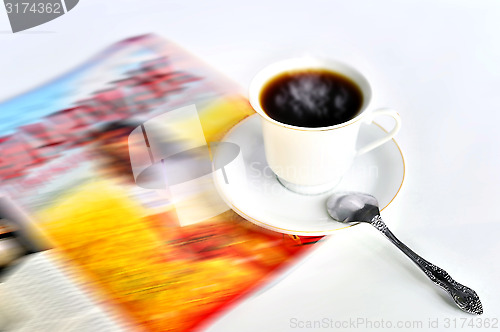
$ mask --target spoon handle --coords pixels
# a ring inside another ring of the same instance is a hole
[[[377,215],[369,222],[382,233],[407,256],[428,276],[431,281],[449,293],[459,308],[467,312],[474,314],[483,314],[483,308],[478,296],[474,290],[457,282],[444,270],[422,258],[398,239],[389,229],[379,215]]]

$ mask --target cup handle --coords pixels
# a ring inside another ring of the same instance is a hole
[[[395,124],[392,130],[388,132],[386,136],[368,144],[357,151],[357,156],[364,154],[380,146],[385,143],[391,139],[396,135],[399,130],[401,126],[401,119],[398,113],[394,110],[387,108],[384,108],[373,111],[365,122],[369,123],[373,122],[374,118],[380,115],[390,116],[395,120]]]

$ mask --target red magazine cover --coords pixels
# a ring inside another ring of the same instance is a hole
[[[100,299],[101,303],[125,316],[129,330],[162,331],[187,331],[201,329],[215,317],[279,275],[313,247],[322,237],[298,237],[268,231],[247,222],[231,210],[187,225],[180,222],[174,203],[157,191],[141,187],[136,183],[129,157],[129,136],[134,129],[166,111],[195,104],[206,142],[218,141],[232,126],[254,113],[238,87],[174,44],[154,36],[142,36],[117,43],[74,71],[33,91],[0,104],[2,123],[0,127],[0,191],[29,214],[43,234],[43,240],[57,255],[62,266],[77,269],[81,275],[75,280]],[[13,117],[21,109],[29,110],[21,117]],[[188,209],[202,209],[192,203]]]

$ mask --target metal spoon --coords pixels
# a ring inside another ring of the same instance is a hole
[[[478,296],[474,290],[457,282],[444,270],[425,260],[414,252],[399,240],[395,236],[388,228],[380,216],[380,212],[376,198],[368,194],[353,192],[339,192],[330,196],[327,201],[327,210],[330,216],[335,220],[346,223],[355,222],[365,222],[370,224],[376,228],[404,253],[428,276],[430,280],[450,294],[454,301],[460,309],[472,314],[482,314],[483,310],[482,305]]]

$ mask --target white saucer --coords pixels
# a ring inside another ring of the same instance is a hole
[[[226,170],[226,174],[219,172],[214,173],[215,184],[221,196],[232,209],[244,218],[258,225],[277,232],[307,236],[327,235],[339,229],[346,228],[346,224],[334,221],[327,214],[325,204],[327,198],[333,192],[312,196],[297,194],[283,187],[267,165],[263,144],[261,128],[261,120],[258,115],[254,115],[239,123],[228,132],[222,141],[236,144],[240,147],[242,158]],[[356,158],[350,170],[333,190],[359,191],[369,193],[377,197],[381,209],[387,207],[397,195],[403,183],[405,172],[405,166],[402,152],[394,139],[376,149]],[[387,134],[377,123],[361,127],[358,144],[362,146]]]

